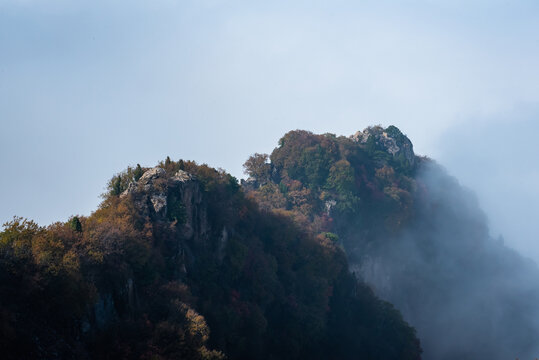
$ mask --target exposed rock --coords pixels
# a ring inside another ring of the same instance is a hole
[[[153,194],[150,196],[150,200],[153,206],[155,213],[161,216],[165,216],[167,211],[167,196],[164,194],[160,193],[158,194]]]
[[[174,193],[178,196],[184,207],[185,220],[181,230],[182,234],[185,238],[192,238],[195,240],[206,237],[209,231],[209,227],[206,215],[205,207],[202,202],[202,195],[197,181],[191,181],[181,184]]]
[[[382,136],[379,137],[379,141],[381,142],[383,147],[387,149],[388,152],[395,156],[400,149],[395,139],[388,136],[386,132],[382,132]]]
[[[184,202],[187,209],[188,215],[187,224],[191,224],[192,218],[188,216],[191,214],[191,205],[201,200],[197,201],[193,198],[198,191],[198,184],[195,176],[183,170],[179,170],[164,183],[162,182],[156,187],[156,180],[166,178],[166,171],[160,167],[155,167],[146,171],[137,182],[130,183],[127,188],[120,196],[123,197],[132,194],[135,204],[141,213],[145,216],[153,215],[159,218],[163,218],[167,216],[168,204],[168,194],[172,192],[178,192],[181,198],[179,200]]]
[[[371,131],[369,131],[369,128],[368,128],[363,131],[358,131],[353,135],[350,137],[356,142],[358,142],[363,144],[367,142],[370,135],[371,135]]]
[[[185,274],[193,267],[196,261],[193,255],[193,249],[199,246],[207,246],[211,237],[211,231],[207,217],[206,205],[204,201],[199,182],[195,176],[183,170],[179,170],[172,176],[168,177],[166,171],[158,166],[146,171],[137,182],[131,182],[120,197],[130,196],[139,213],[143,216],[160,221],[177,221],[176,225],[179,234],[177,246],[178,276]],[[218,242],[213,244],[216,257],[222,262],[224,251],[228,238],[227,230],[223,229]]]
[[[351,139],[361,144],[366,144],[371,136],[374,140],[377,147],[391,154],[395,158],[402,154],[408,163],[413,167],[415,163],[415,155],[413,151],[413,146],[410,140],[404,135],[395,126],[391,126],[385,129],[380,126],[376,126],[372,127],[369,127],[352,135]]]
[[[157,178],[164,176],[166,173],[164,169],[160,167],[155,167],[151,169],[150,169],[145,172],[144,173],[138,181],[139,184],[150,184]]]
[[[337,203],[334,199],[325,201],[326,215],[330,216],[331,208],[335,206]]]
[[[177,182],[177,181],[181,182],[192,181],[190,180],[194,180],[197,178],[195,176],[183,170],[178,170],[175,175],[171,177],[171,181]]]
[[[227,227],[223,227],[218,243],[218,260],[221,264],[224,259],[226,246],[228,241],[228,232],[226,228]]]
[[[154,168],[147,170],[141,177],[137,182],[129,182],[127,189],[119,196],[122,198],[130,194],[134,193],[138,191],[139,187],[146,191],[150,190],[155,180],[166,175],[165,170],[159,167],[154,167]]]
[[[137,186],[135,182],[130,182],[126,190],[120,194],[120,198],[122,198],[130,194],[135,192],[137,188]]]

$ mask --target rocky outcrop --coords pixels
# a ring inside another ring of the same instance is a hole
[[[221,235],[218,240],[218,249],[217,258],[220,264],[223,262],[225,256],[225,252],[228,241],[229,236],[226,227],[223,227],[221,234]]]
[[[165,176],[166,174],[165,170],[163,168],[157,167],[153,167],[155,168],[150,169],[145,172],[144,173],[138,181],[138,184],[143,186],[144,190],[148,191],[156,180]]]
[[[329,216],[330,216],[332,208],[337,205],[337,203],[336,201],[332,199],[333,200],[326,200],[325,203],[326,215]]]
[[[164,182],[166,174],[165,170],[159,167],[154,167],[154,168],[147,170],[138,181],[129,183],[128,187],[119,197],[124,198],[131,195],[135,201],[135,205],[142,215],[146,217],[152,215],[165,216],[167,211],[166,191],[166,187],[161,186],[157,187],[156,185]]]
[[[146,171],[138,181],[130,183],[125,191],[120,195],[122,198],[131,197],[139,213],[156,221],[166,221],[175,223],[180,236],[180,241],[178,253],[178,258],[183,258],[181,267],[185,268],[184,261],[193,262],[191,247],[201,243],[207,242],[210,236],[210,228],[207,216],[207,207],[203,199],[200,183],[194,175],[180,169],[170,177],[162,167],[156,167]]]
[[[160,167],[155,167],[146,171],[138,181],[130,183],[127,188],[120,196],[122,199],[130,195],[133,199],[136,207],[144,216],[148,216],[156,220],[173,219],[174,215],[186,228],[186,234],[188,238],[194,234],[193,226],[193,221],[198,210],[194,206],[202,202],[198,183],[195,176],[179,169],[173,176],[167,177],[166,171]]]
[[[158,194],[154,194],[150,196],[150,200],[154,210],[156,214],[160,215],[161,216],[166,215],[167,205],[167,198],[165,194],[159,193]]]
[[[359,131],[350,137],[356,142],[366,146],[371,136],[376,147],[389,153],[395,158],[399,158],[400,157],[406,160],[411,166],[415,166],[415,156],[412,143],[406,136],[401,133],[399,129],[394,126],[390,126],[385,129],[380,126],[376,126],[372,127],[368,127],[362,131]]]
[[[183,170],[178,170],[171,178],[172,181],[175,182],[184,182],[194,180],[197,178],[195,176]]]

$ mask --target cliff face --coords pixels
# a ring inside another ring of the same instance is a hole
[[[419,359],[421,351],[413,330],[389,304],[377,298],[350,274],[344,255],[331,236],[315,236],[299,228],[287,215],[261,212],[253,201],[246,199],[236,180],[227,174],[193,162],[174,162],[168,160],[155,168],[143,169],[136,177],[130,169],[112,179],[109,193],[98,210],[89,217],[81,217],[46,228],[18,219],[6,226],[0,236],[0,349],[6,358],[125,358],[254,359],[325,359],[330,358]],[[18,281],[30,277],[34,282]]]
[[[313,233],[332,233],[346,251],[351,270],[370,285],[378,295],[394,304],[417,330],[427,359],[480,359],[534,358],[539,352],[535,339],[539,336],[539,273],[534,264],[504,246],[501,242],[490,237],[486,219],[471,193],[461,188],[458,182],[432,161],[414,155],[411,141],[392,125],[385,129],[378,126],[365,129],[350,137],[337,137],[331,134],[317,135],[304,131],[294,131],[286,134],[271,155],[269,165],[273,181],[250,190],[249,194],[264,208],[287,212],[299,223]],[[261,173],[255,169],[251,173]]]
[[[181,219],[185,227],[186,237],[192,237],[195,233],[192,226],[208,225],[199,223],[204,220],[197,217],[198,209],[202,203],[202,197],[199,184],[195,177],[182,170],[178,170],[174,175],[168,177],[165,170],[160,167],[155,167],[144,172],[140,179],[129,183],[127,189],[119,196],[123,198],[131,196],[135,206],[140,215],[146,217],[150,217],[152,220],[161,221],[180,214],[174,214],[184,209],[184,218]]]
[[[177,234],[178,259],[182,259],[178,264],[182,271],[186,271],[186,266],[194,262],[192,245],[208,248],[211,236],[210,225],[207,218],[207,205],[204,200],[200,182],[192,175],[183,170],[177,170],[171,177],[161,166],[146,170],[139,180],[130,183],[125,191],[121,194],[119,198],[127,198],[132,201],[138,214],[152,221],[161,223],[174,222]],[[215,253],[215,249],[207,249],[207,250]]]

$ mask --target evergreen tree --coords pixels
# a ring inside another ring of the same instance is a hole
[[[118,176],[114,178],[112,186],[112,190],[111,194],[116,196],[120,195],[122,191],[121,178],[122,177]]]
[[[137,165],[133,173],[134,180],[137,181],[138,181],[143,174],[143,171],[140,165],[141,164],[137,164]]]
[[[78,232],[82,232],[82,226],[80,221],[78,217],[76,216],[74,216],[70,221],[70,226],[73,231]]]

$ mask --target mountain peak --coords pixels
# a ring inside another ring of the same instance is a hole
[[[407,161],[409,165],[414,166],[415,162],[415,156],[412,143],[407,136],[402,133],[396,126],[391,125],[384,129],[381,125],[366,127],[363,131],[359,131],[349,137],[354,141],[362,145],[369,150],[376,150],[388,152],[390,154],[396,159]]]

